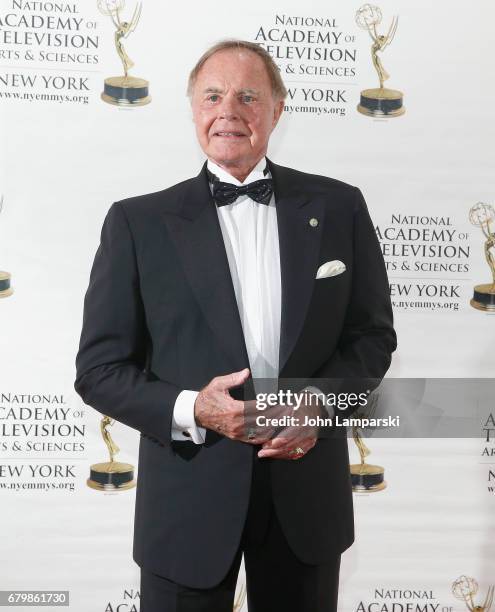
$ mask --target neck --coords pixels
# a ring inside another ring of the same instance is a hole
[[[245,180],[263,157],[265,156],[263,154],[254,164],[248,165],[239,164],[222,161],[217,160],[210,158],[209,159],[239,181],[244,182]]]

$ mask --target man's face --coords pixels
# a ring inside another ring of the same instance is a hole
[[[270,80],[263,61],[257,54],[245,49],[229,49],[217,52],[206,61],[197,75],[192,97],[193,118],[199,143],[205,154],[220,166],[230,169],[232,174],[245,177],[266,152],[270,135],[277,123],[283,109],[284,102],[273,98]]]

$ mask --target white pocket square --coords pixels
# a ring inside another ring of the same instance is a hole
[[[317,272],[316,279],[320,279],[338,275],[346,271],[346,267],[344,263],[339,260],[335,260],[324,263],[320,266]]]

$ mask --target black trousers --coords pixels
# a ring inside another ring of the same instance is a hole
[[[180,585],[162,577],[141,569],[140,612],[232,612],[237,578],[243,553],[245,563],[248,612],[336,612],[337,608],[340,555],[326,565],[308,565],[301,562],[290,549],[280,526],[272,502],[267,459],[258,460],[255,449],[252,488],[249,508],[240,546],[230,569],[220,584],[210,589],[195,589]]]

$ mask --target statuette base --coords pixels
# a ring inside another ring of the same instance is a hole
[[[0,271],[0,298],[5,298],[13,294],[13,290],[10,284],[11,282],[11,276],[8,272]]]
[[[377,492],[385,489],[387,485],[384,479],[384,467],[366,464],[354,464],[350,466],[352,488],[354,492]]]
[[[476,309],[489,312],[495,312],[495,284],[482,284],[474,287],[474,292],[473,297],[470,302],[471,306]]]
[[[137,486],[134,477],[134,467],[130,464],[112,461],[110,462],[101,463],[91,465],[90,470],[90,478],[87,479],[87,485],[91,488],[98,490],[108,491],[127,490]]]
[[[403,103],[403,93],[399,91],[385,88],[376,88],[374,89],[368,89],[361,92],[361,99],[357,109],[361,113],[367,116],[382,118],[397,117],[402,115],[406,112]]]
[[[151,96],[149,96],[149,83],[147,80],[130,76],[123,76],[119,77],[110,77],[104,80],[104,91],[101,95],[101,99],[109,104],[124,107],[128,107],[143,106],[151,102]]]

